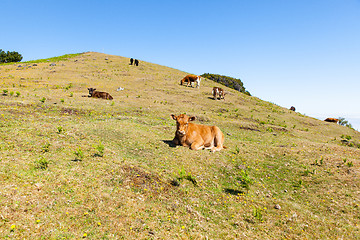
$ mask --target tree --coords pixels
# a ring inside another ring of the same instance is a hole
[[[17,52],[13,51],[12,52],[8,51],[6,52],[1,49],[0,50],[0,63],[18,62],[19,62],[23,59],[22,55]]]
[[[246,94],[250,96],[251,96],[250,92],[245,89],[243,82],[239,79],[234,78],[222,75],[216,74],[205,73],[201,75],[201,76],[206,78],[224,85],[230,88],[232,88],[238,91]]]

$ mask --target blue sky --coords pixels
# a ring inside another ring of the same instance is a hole
[[[132,57],[197,74],[210,72],[240,78],[251,94],[265,100],[287,108],[294,105],[299,113],[322,119],[328,117],[346,117],[355,128],[360,129],[360,65],[360,0],[184,0],[180,1],[148,0],[127,1],[117,0],[77,0],[47,1],[1,0],[0,5],[2,22],[1,27],[0,49],[20,52],[26,60],[51,57],[71,53],[94,51],[127,57]]]

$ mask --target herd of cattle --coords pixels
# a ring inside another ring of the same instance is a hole
[[[179,145],[183,146],[188,147],[193,150],[209,149],[213,152],[219,151],[225,148],[224,143],[224,135],[221,131],[217,126],[210,126],[192,123],[196,118],[193,116],[188,116],[184,114],[180,114],[179,116],[172,114],[171,117],[176,121],[177,127],[174,138],[172,141],[175,145]],[[180,82],[180,85],[192,86],[196,82],[196,88],[200,87],[201,76],[190,74],[184,77]],[[114,99],[109,93],[105,92],[96,91],[96,88],[88,88],[89,95],[84,97],[100,98],[110,100]],[[217,87],[213,87],[212,92],[214,100],[220,99],[225,99],[225,91],[221,88]],[[340,120],[333,118],[328,118],[324,121],[338,123]],[[135,59],[135,66],[138,66],[139,61]],[[291,111],[295,111],[295,107],[293,105],[290,109]],[[130,65],[134,64],[132,57],[130,60]]]

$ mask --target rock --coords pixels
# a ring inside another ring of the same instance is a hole
[[[54,63],[52,63],[48,66],[56,66],[56,64]]]
[[[279,204],[277,204],[273,207],[276,209],[281,209],[281,208]]]

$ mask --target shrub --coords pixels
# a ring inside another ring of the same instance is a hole
[[[189,171],[189,173],[186,173],[185,169],[183,167],[179,172],[179,177],[177,177],[177,180],[181,181],[181,180],[185,179],[191,182],[196,186],[197,186],[197,182],[195,177],[193,176],[192,175]]]
[[[84,154],[82,150],[80,149],[82,148],[78,148],[78,150],[74,151],[75,157],[75,161],[82,161],[84,157]]]
[[[48,160],[43,157],[41,157],[41,158],[35,161],[35,168],[38,169],[46,170],[48,168],[49,162]]]
[[[351,124],[344,118],[342,117],[337,118],[339,119],[339,125],[345,126],[351,128],[353,128]]]
[[[103,144],[100,142],[99,145],[95,146],[95,149],[98,151],[93,155],[96,157],[103,157],[104,153],[104,149],[105,149]]]
[[[236,90],[250,96],[251,95],[245,88],[242,81],[239,79],[234,78],[226,76],[215,74],[205,73],[200,76],[206,78],[224,85],[228,87]]]
[[[60,126],[58,127],[57,128],[58,131],[56,132],[59,134],[63,132],[64,132],[64,128]]]
[[[22,59],[23,58],[22,55],[17,52],[13,51],[13,52],[6,51],[8,52],[6,52],[1,49],[0,50],[0,63],[5,63],[16,62],[20,62]]]
[[[253,180],[251,179],[246,171],[242,169],[241,172],[241,176],[236,179],[239,181],[241,187],[245,188],[247,191],[247,193],[250,189],[250,185],[252,184]]]

